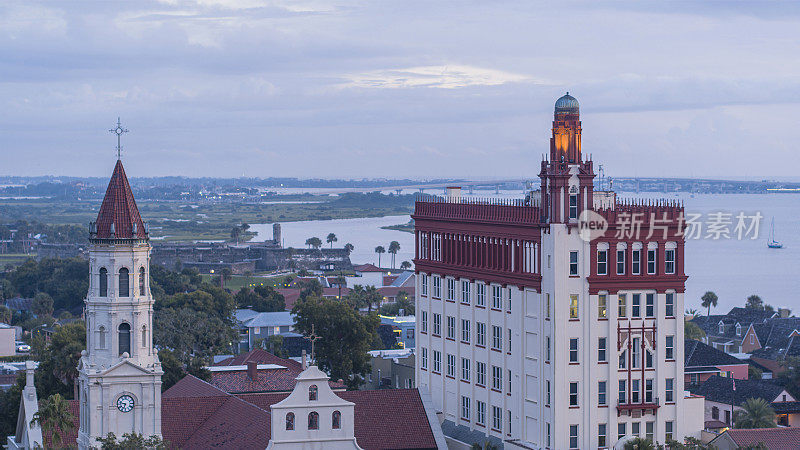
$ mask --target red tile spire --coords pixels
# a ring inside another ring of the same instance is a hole
[[[91,237],[97,239],[147,239],[148,237],[144,222],[142,220],[122,164],[118,159],[106,191],[96,222],[90,226]]]

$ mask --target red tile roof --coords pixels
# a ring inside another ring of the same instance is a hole
[[[114,238],[133,239],[133,224],[137,225],[137,237],[145,238],[145,226],[142,220],[136,204],[121,161],[118,160],[107,188],[105,196],[100,208],[96,222],[96,238],[105,239],[111,238],[111,226],[114,225]]]
[[[255,349],[249,352],[240,354],[236,356],[215,363],[214,366],[245,365],[249,362],[255,362],[259,364],[276,364],[291,368],[296,369],[298,374],[302,371],[302,366],[299,362],[289,359],[281,358],[262,349]]]
[[[760,443],[764,443],[769,450],[796,450],[800,441],[800,428],[782,428],[746,429],[730,429],[726,431],[735,444],[741,447]]]
[[[354,271],[359,272],[384,272],[384,270],[370,263],[366,264],[358,265],[353,266]]]
[[[277,292],[284,296],[285,304],[285,310],[291,310],[294,306],[298,300],[300,295],[301,289],[281,288],[283,289],[276,289]]]

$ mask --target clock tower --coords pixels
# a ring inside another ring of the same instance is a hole
[[[119,437],[126,433],[137,433],[147,437],[161,434],[161,365],[152,343],[153,302],[149,286],[149,268],[150,250],[148,227],[142,220],[129,185],[121,160],[117,161],[96,221],[89,224],[89,247],[90,277],[89,290],[85,300],[86,346],[79,363],[80,426],[77,441],[79,448],[86,449],[97,446],[97,438],[113,433]]]

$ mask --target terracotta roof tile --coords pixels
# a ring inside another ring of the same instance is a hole
[[[114,225],[114,238],[129,239],[133,238],[133,227],[136,223],[138,237],[145,238],[145,226],[142,220],[136,204],[121,161],[118,160],[106,191],[96,222],[96,238],[105,239],[112,239],[111,226]]]
[[[732,429],[725,431],[736,444],[741,447],[760,443],[764,443],[769,450],[796,450],[800,441],[800,428],[782,428],[744,429]]]

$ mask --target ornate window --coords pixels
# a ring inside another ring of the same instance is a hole
[[[309,413],[308,418],[308,429],[311,430],[318,430],[319,428],[319,414],[313,411]]]
[[[295,417],[294,413],[291,412],[286,414],[285,423],[286,430],[294,430],[295,428]]]
[[[309,388],[309,401],[313,401],[317,400],[318,396],[318,389],[316,385],[311,385]]]
[[[332,428],[335,429],[340,429],[341,427],[341,415],[340,411],[337,410],[332,413]]]
[[[104,326],[100,326],[97,332],[98,340],[97,348],[100,349],[105,349],[106,347],[106,330]]]
[[[123,267],[119,271],[119,288],[118,297],[126,297],[130,296],[129,287],[130,283],[129,270]]]
[[[139,271],[139,295],[146,295],[145,286],[145,280],[146,272],[144,267],[141,267]]]
[[[104,297],[108,297],[108,270],[104,267],[99,270],[99,296]]]
[[[118,344],[119,348],[119,356],[127,352],[130,356],[131,326],[127,323],[121,323],[118,328],[119,336],[119,340]]]

